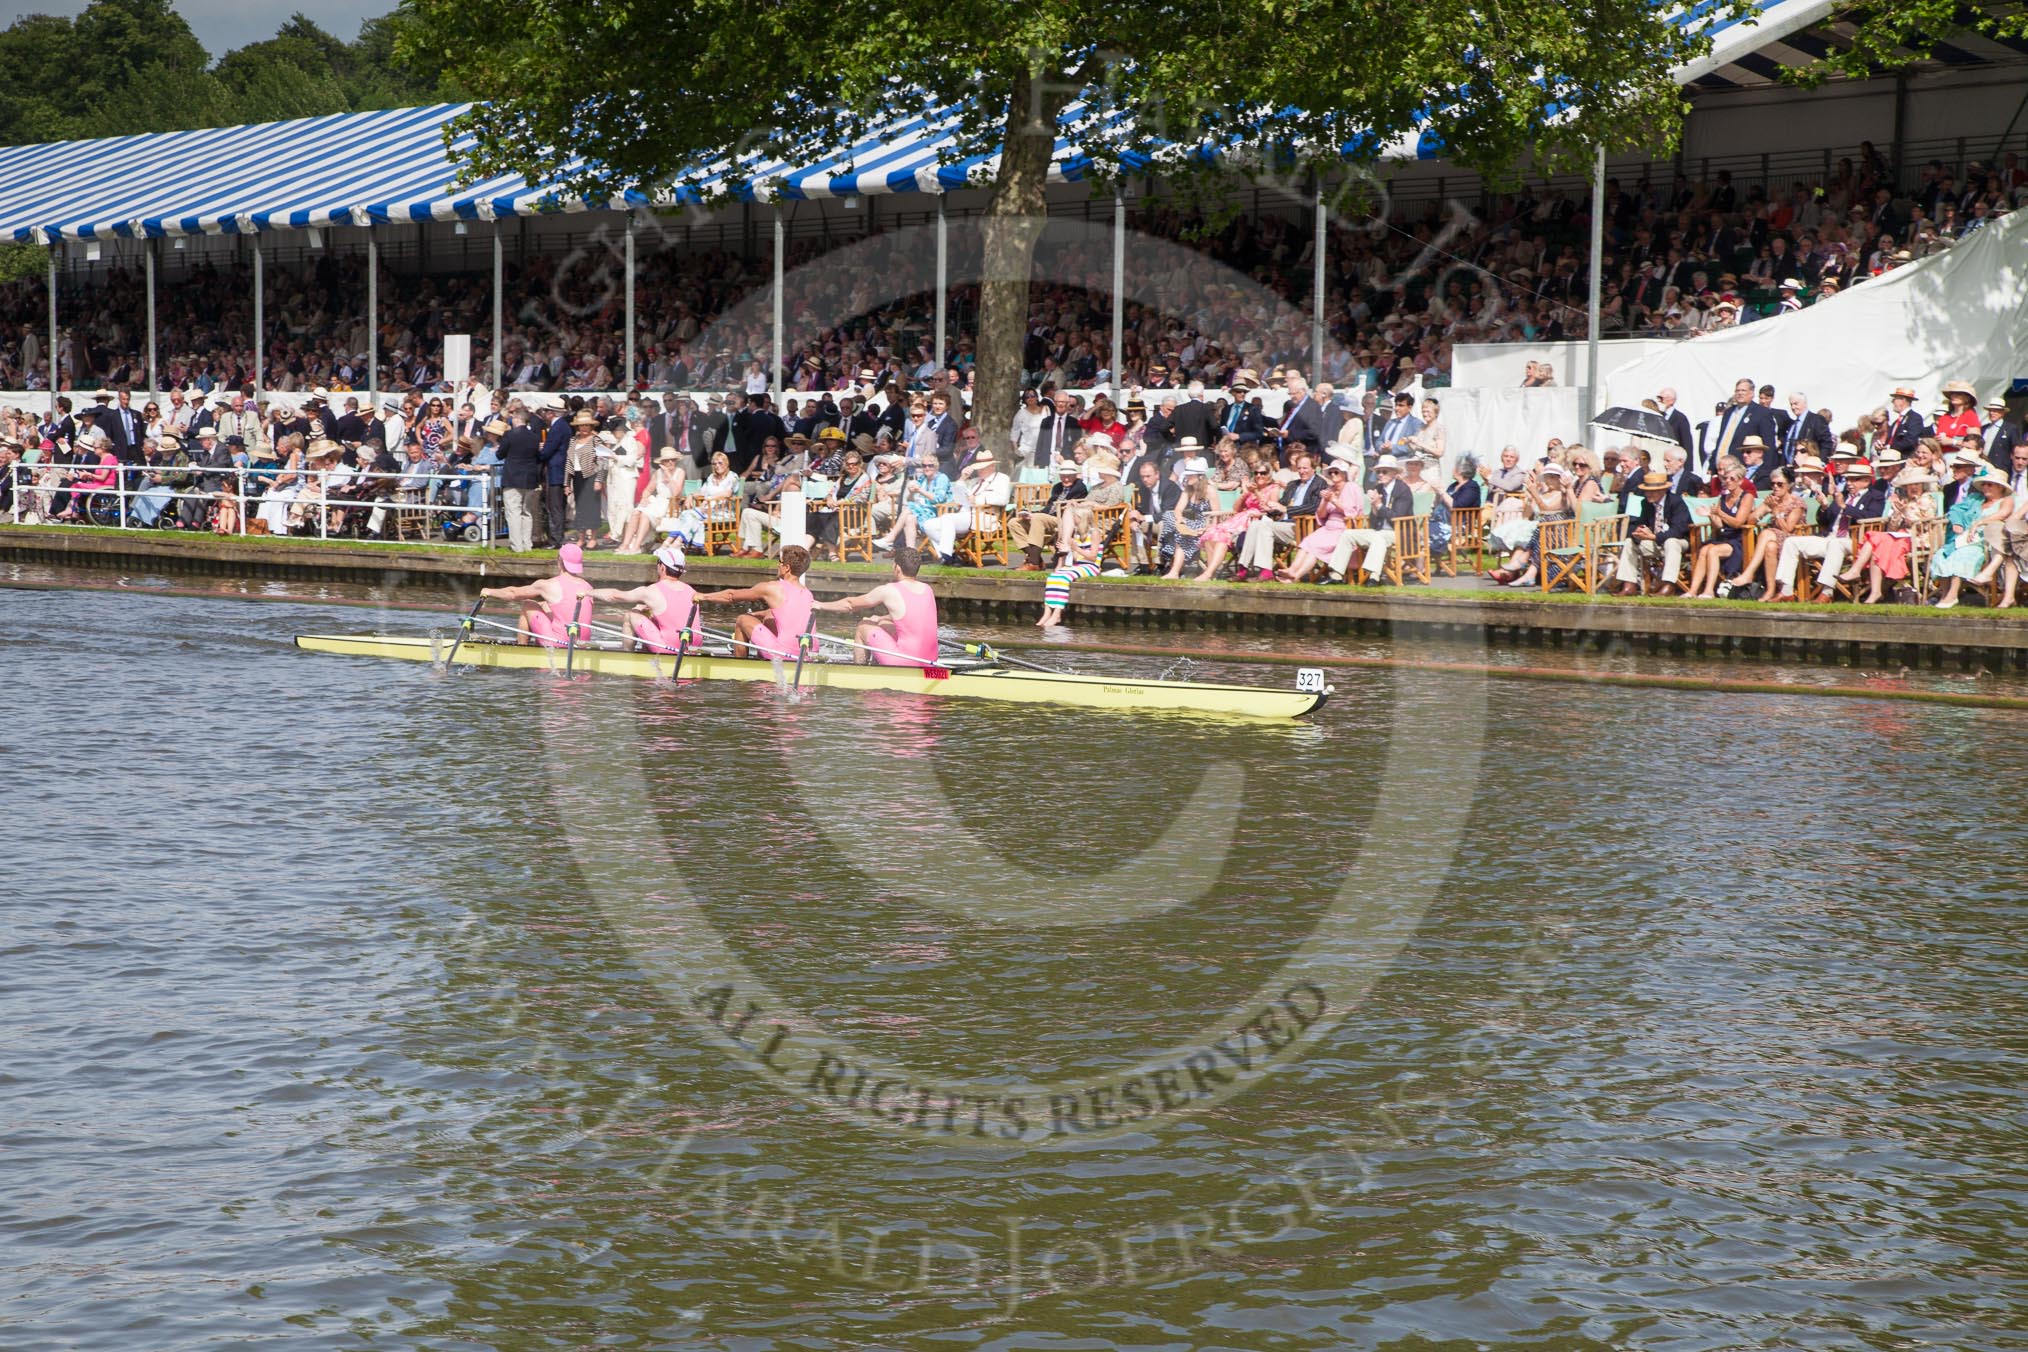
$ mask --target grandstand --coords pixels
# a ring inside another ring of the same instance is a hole
[[[456,189],[440,133],[460,104],[0,151],[0,232],[52,244],[49,278],[0,287],[0,390],[47,389],[52,354],[64,385],[405,388],[441,382],[444,334],[471,333],[475,377],[525,388],[734,387],[755,376],[776,390],[840,384],[871,365],[906,383],[970,364],[972,229],[985,197],[942,159],[935,126],[911,126],[822,166],[772,166],[739,201],[707,209],[664,193],[585,203],[512,178]],[[1587,336],[1595,297],[1599,335],[1676,338],[1728,323],[1728,297],[1746,320],[1777,314],[1792,269],[1804,303],[1945,247],[2028,190],[2028,48],[1971,38],[1898,75],[1794,91],[1778,77],[1842,44],[1835,8],[1812,0],[1772,0],[1757,19],[1717,32],[1709,59],[1677,73],[1693,106],[1680,153],[1667,161],[1613,160],[1596,182],[1554,176],[1502,194],[1449,166],[1427,137],[1393,146],[1377,203],[1325,190],[1327,211],[1301,187],[1227,178],[1240,210],[1208,220],[1189,180],[1134,179],[1119,197],[1094,195],[1068,138],[1053,165],[1049,210],[1064,228],[1042,246],[1028,364],[1031,381],[1153,386],[1295,363],[1346,386],[1448,385],[1458,344],[1578,342]],[[812,266],[851,246],[854,267],[890,281],[862,313],[836,314],[852,289]],[[1184,242],[1208,267],[1147,276],[1152,241]],[[1281,297],[1273,313],[1201,280],[1237,277]],[[1591,285],[1589,199],[1604,202],[1602,286]],[[1092,247],[1095,232],[1111,232],[1122,266]],[[1559,383],[1587,376],[1563,360]]]

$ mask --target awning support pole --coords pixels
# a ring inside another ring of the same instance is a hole
[[[379,374],[377,312],[378,258],[377,237],[370,222],[367,227],[367,255],[368,383],[369,397],[373,406],[367,416],[369,421],[379,412],[378,380]]]
[[[1313,184],[1313,275],[1311,357],[1311,384],[1320,383],[1324,378],[1325,311],[1326,305],[1327,216],[1321,173]]]
[[[264,335],[264,256],[260,234],[256,231],[252,238],[253,285],[254,293],[254,325],[253,386],[256,405],[260,402],[263,387]]]
[[[1599,351],[1603,265],[1603,228],[1606,158],[1604,144],[1597,145],[1592,190],[1588,297],[1587,308],[1587,357],[1586,430],[1601,408],[1599,389]]]
[[[625,275],[623,359],[624,371],[620,384],[623,390],[633,390],[636,379],[635,336],[636,332],[636,264],[634,214],[629,209],[625,217],[624,252],[624,271]]]
[[[1123,388],[1124,340],[1124,280],[1126,237],[1125,181],[1121,180],[1114,184],[1113,245],[1110,369],[1109,383],[1116,396]]]
[[[157,240],[149,237],[144,239],[145,263],[148,382],[150,399],[160,399],[160,390],[158,375],[156,268]]]
[[[503,369],[503,302],[504,246],[499,224],[496,219],[492,242],[492,346],[491,379],[496,401],[496,408],[505,405],[498,394],[504,388]]]
[[[779,202],[774,202],[773,210],[774,248],[772,302],[772,358],[769,382],[770,390],[778,402],[782,394],[783,364],[785,354],[784,339],[784,301],[783,297],[785,256],[785,219]]]
[[[947,368],[946,335],[947,311],[947,230],[946,195],[940,192],[936,200],[936,246],[935,251],[936,285],[934,341],[935,362],[940,373]]]
[[[51,421],[55,421],[56,399],[61,387],[59,365],[58,273],[58,262],[61,245],[52,233],[48,238],[48,351],[50,406]]]

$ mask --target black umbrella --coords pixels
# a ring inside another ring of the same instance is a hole
[[[1635,435],[1673,441],[1674,434],[1667,420],[1659,413],[1644,408],[1612,407],[1604,410],[1591,420],[1594,425]]]

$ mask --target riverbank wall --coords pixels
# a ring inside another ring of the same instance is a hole
[[[1503,647],[1588,648],[1623,645],[1632,651],[1900,669],[2028,670],[2028,610],[1998,611],[1969,607],[1943,612],[1904,607],[1821,606],[1569,596],[1495,590],[1469,577],[1452,586],[1362,589],[1265,584],[1199,584],[1123,578],[1079,583],[1070,616],[1075,624],[1150,631],[1451,637]],[[151,575],[281,579],[369,586],[394,599],[442,598],[448,609],[468,602],[479,587],[520,582],[554,571],[553,553],[517,555],[468,547],[202,536],[0,525],[0,559]],[[1032,621],[1042,601],[1040,576],[990,569],[927,569],[947,621]],[[771,564],[696,558],[688,578],[702,589],[750,585],[774,575]],[[816,565],[809,584],[822,597],[857,593],[888,575],[884,565]],[[653,576],[648,558],[595,553],[588,557],[587,575],[603,585],[637,585]]]

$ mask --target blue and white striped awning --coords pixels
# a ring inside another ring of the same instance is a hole
[[[443,140],[443,125],[473,105],[446,104],[213,129],[12,147],[0,151],[0,234],[22,241],[252,232],[318,226],[508,217],[542,210],[616,208],[647,201],[636,194],[609,202],[560,201],[553,192],[510,175],[454,189],[455,169]]]
[[[445,147],[443,129],[472,104],[444,104],[225,128],[0,148],[0,237],[47,242],[96,238],[245,233],[310,227],[491,219],[699,200],[697,187],[591,201],[512,174],[457,188],[458,155],[469,139]],[[955,158],[954,119],[931,115],[894,123],[814,164],[767,163],[745,167],[743,196],[787,200],[952,190],[990,175],[996,155]],[[1826,0],[1765,0],[1756,20],[1726,22],[1713,31],[1713,54],[1676,75],[1685,84],[1824,18],[1834,7]],[[1075,105],[1064,114],[1049,177],[1054,182],[1076,181],[1091,168],[1077,136],[1088,129],[1086,109]],[[1423,131],[1386,146],[1385,158],[1433,160],[1444,153],[1438,137]],[[1694,0],[1671,19],[1684,27],[1710,21],[1718,0]],[[727,177],[721,165],[696,180],[706,193]]]

